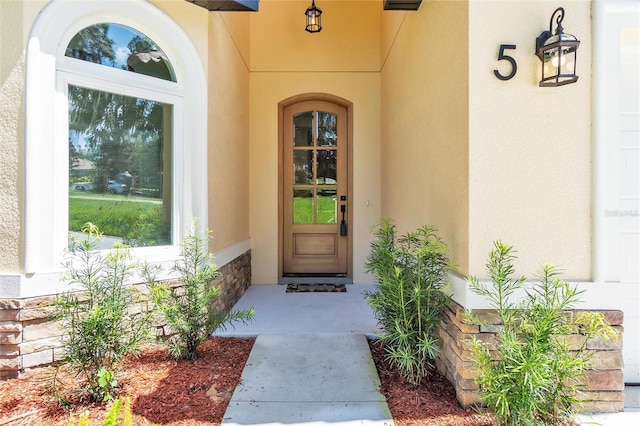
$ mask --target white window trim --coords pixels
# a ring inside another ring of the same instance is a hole
[[[66,87],[68,83],[80,83],[84,77],[76,75],[70,59],[63,56],[67,44],[78,31],[93,24],[111,22],[128,26],[142,32],[161,47],[174,67],[177,83],[162,81],[148,83],[148,78],[132,73],[114,83],[110,75],[123,75],[117,70],[89,63],[79,65],[97,72],[98,79],[91,79],[91,85],[99,84],[100,77],[110,81],[105,84],[105,89],[138,81],[145,81],[148,91],[128,87],[127,92],[173,103],[175,120],[174,133],[174,174],[173,229],[174,245],[133,249],[136,257],[159,262],[171,261],[178,256],[179,243],[194,217],[198,217],[201,230],[207,229],[207,87],[205,73],[197,51],[184,31],[166,14],[143,0],[113,1],[93,1],[53,0],[43,10],[35,22],[28,42],[26,68],[25,201],[25,275],[58,273],[61,269],[61,259],[67,244],[68,202],[67,132],[68,126]],[[51,294],[55,289],[47,288],[41,294]],[[160,90],[170,92],[171,96],[160,95]]]

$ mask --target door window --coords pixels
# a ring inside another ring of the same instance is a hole
[[[338,222],[337,199],[337,165],[338,161],[337,138],[337,118],[336,114],[318,111],[308,111],[294,114],[291,145],[293,150],[293,174],[290,178],[293,183],[293,210],[292,215],[294,224],[334,224]]]

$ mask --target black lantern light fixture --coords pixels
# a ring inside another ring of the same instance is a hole
[[[562,25],[565,13],[563,8],[559,7],[552,15],[549,26],[549,30],[542,33],[536,38],[536,54],[542,62],[542,78],[539,84],[540,87],[556,87],[576,82],[579,78],[576,74],[576,63],[578,47],[580,43],[573,34],[565,34]],[[555,19],[556,25],[555,32],[552,33],[552,27]]]
[[[306,27],[305,29],[307,32],[314,33],[320,32],[322,29],[321,22],[321,18],[322,10],[315,6],[315,0],[312,0],[312,5],[308,7],[305,13],[306,17]]]

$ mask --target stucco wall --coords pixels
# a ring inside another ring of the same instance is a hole
[[[399,232],[403,233],[426,224],[433,225],[450,249],[452,259],[462,273],[468,272],[468,206],[468,138],[469,134],[468,55],[467,38],[468,12],[467,1],[423,1],[418,12],[386,12],[382,18],[383,37],[382,48],[383,64],[381,76],[382,180],[382,214],[395,220]]]
[[[22,2],[14,1],[0,3],[0,66],[0,136],[0,195],[0,272],[16,272],[20,270],[21,244],[21,233],[22,225],[20,219],[23,211],[21,207],[22,181],[23,172],[20,164],[24,134],[23,110],[24,98],[24,73],[23,30],[24,14]]]
[[[249,59],[248,51],[249,13],[210,13],[209,46],[209,153],[209,225],[213,233],[213,251],[219,250],[229,245],[241,242],[249,237]]]
[[[563,24],[565,32],[573,34],[581,41],[577,61],[579,79],[577,83],[557,88],[539,88],[541,63],[534,54],[535,38],[543,31],[548,29],[551,15],[558,6],[556,1],[489,1],[473,0],[469,7],[469,271],[484,277],[487,256],[494,240],[500,239],[518,249],[517,272],[531,276],[543,261],[563,266],[569,279],[590,279],[591,226],[590,222],[591,184],[590,156],[591,146],[591,54],[590,1],[570,1],[563,3],[566,13]],[[506,82],[498,80],[492,73],[498,66],[497,57],[500,44],[516,44],[516,50],[507,51],[517,60],[518,72],[514,78]]]
[[[303,1],[261,1],[259,14],[251,14],[250,133],[250,224],[252,244],[253,284],[277,283],[278,275],[278,103],[291,96],[311,92],[322,92],[338,96],[353,102],[353,186],[354,190],[353,205],[355,221],[349,228],[353,235],[353,278],[355,283],[371,281],[361,268],[369,249],[369,227],[378,220],[380,210],[379,187],[380,138],[379,129],[380,106],[379,91],[379,48],[381,3],[376,2],[324,1],[320,7],[323,11],[323,31],[314,35],[304,31],[304,12],[309,4]]]
[[[186,33],[196,49],[201,59],[203,68],[207,70],[208,64],[207,59],[208,55],[209,41],[207,36],[208,14],[206,10],[183,0],[145,0],[152,4],[169,16]]]

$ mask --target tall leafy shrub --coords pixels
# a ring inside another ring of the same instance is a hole
[[[181,259],[175,263],[173,270],[179,277],[180,285],[172,286],[157,282],[155,278],[155,270],[148,267],[145,274],[150,288],[151,298],[163,314],[171,328],[176,334],[168,341],[170,349],[175,358],[197,359],[198,355],[197,348],[214,331],[236,321],[246,322],[252,320],[254,315],[253,307],[246,311],[234,311],[226,312],[217,310],[213,304],[220,291],[220,286],[215,286],[212,282],[219,274],[208,250],[209,232],[205,233],[194,231],[182,241],[182,252]]]
[[[83,229],[84,237],[72,237],[69,254],[65,261],[66,279],[76,290],[60,294],[53,301],[54,311],[53,315],[67,335],[67,339],[63,341],[64,355],[63,362],[71,366],[86,381],[88,393],[96,400],[104,400],[111,399],[111,389],[117,382],[114,377],[117,365],[125,355],[137,351],[140,345],[151,337],[150,312],[134,313],[130,308],[137,303],[143,302],[140,294],[127,283],[137,267],[131,262],[129,250],[123,246],[113,249],[106,254],[94,249],[95,243],[101,235],[97,227],[88,222]],[[105,381],[105,375],[112,379]]]
[[[499,423],[508,426],[549,425],[569,424],[565,421],[573,416],[582,401],[579,392],[585,370],[589,364],[588,342],[595,337],[606,339],[614,338],[617,331],[608,325],[602,314],[591,312],[570,313],[582,292],[560,278],[557,268],[547,264],[543,265],[538,281],[527,283],[524,277],[512,278],[514,271],[512,247],[498,241],[491,252],[487,266],[491,282],[483,282],[474,277],[469,278],[472,290],[478,294],[485,296],[496,311],[502,324],[497,333],[497,357],[493,357],[486,345],[477,340],[473,341],[473,352],[477,366],[477,376],[476,381],[479,385],[481,398],[493,412]],[[578,329],[582,337],[580,347],[570,349],[565,336],[573,331]],[[468,314],[468,318],[477,325],[482,323],[475,315]],[[521,291],[525,293],[522,299],[516,301],[516,293]]]
[[[365,267],[378,281],[377,291],[365,293],[381,328],[380,341],[385,344],[387,358],[398,370],[406,382],[415,386],[419,385],[428,375],[438,350],[437,327],[443,317],[450,300],[449,296],[443,291],[448,284],[447,277],[449,262],[446,246],[437,235],[434,227],[424,226],[397,238],[395,225],[389,218],[385,218],[372,229],[375,236]]]

